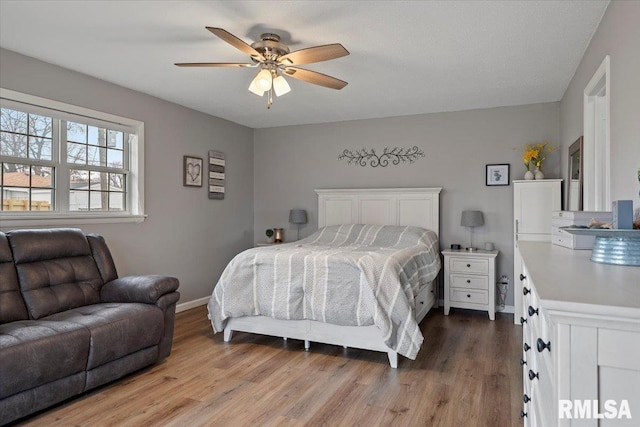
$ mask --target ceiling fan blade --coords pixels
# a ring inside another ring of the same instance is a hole
[[[258,64],[244,63],[211,63],[206,62],[202,63],[175,63],[174,65],[181,67],[256,67]]]
[[[261,61],[266,61],[263,55],[242,40],[230,33],[223,29],[219,28],[209,27],[205,28],[223,40],[236,48],[241,51]]]
[[[284,70],[285,74],[291,77],[310,83],[325,87],[339,90],[345,87],[348,83],[339,79],[317,72],[295,67],[286,67]]]
[[[277,60],[284,65],[297,65],[313,63],[334,59],[349,55],[349,52],[339,43],[325,45],[312,47],[298,50],[282,56]]]

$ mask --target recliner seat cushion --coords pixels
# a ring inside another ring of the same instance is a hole
[[[103,282],[91,252],[90,246],[83,232],[78,229],[51,229],[47,230],[17,230],[8,232],[7,237],[12,250],[22,295],[31,318],[35,319],[74,308],[100,302],[100,292]]]
[[[18,321],[0,325],[0,393],[0,399],[77,373],[84,372],[89,351],[90,341],[90,332],[81,325],[66,322],[30,321]]]
[[[42,320],[59,321],[81,325],[87,328],[90,333],[90,350],[86,369],[89,370],[122,357],[139,350],[159,344],[164,329],[164,316],[162,310],[152,305],[137,303],[105,303],[76,308],[49,316]]]
[[[5,234],[0,231],[0,324],[6,323],[19,320],[25,320],[29,318],[24,302],[20,293],[19,286],[15,269],[13,262],[13,256]]]

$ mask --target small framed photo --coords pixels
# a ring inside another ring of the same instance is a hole
[[[186,186],[198,187],[202,187],[203,183],[203,159],[198,157],[190,156],[183,156],[183,165],[184,169],[183,174],[183,185]]]
[[[510,164],[490,164],[486,166],[486,186],[510,186],[510,179],[509,172]]]

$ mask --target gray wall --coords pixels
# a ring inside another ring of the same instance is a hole
[[[640,159],[640,1],[612,1],[609,6],[580,63],[561,101],[561,139],[563,147],[562,165],[564,177],[567,173],[566,159],[569,145],[583,134],[583,91],[606,55],[610,55],[611,78],[610,109],[611,165],[611,188],[612,200],[621,199],[632,199],[636,208],[640,206],[638,194],[640,187],[637,176]]]
[[[453,243],[467,244],[468,240],[467,230],[459,226],[461,210],[480,209],[485,213],[485,226],[476,229],[476,243],[493,242],[501,252],[498,262],[499,274],[508,274],[512,287],[513,249],[512,243],[513,187],[485,187],[485,165],[495,163],[511,163],[511,179],[522,179],[526,169],[522,163],[520,147],[527,143],[547,140],[554,146],[560,145],[559,103],[548,103],[523,106],[331,123],[255,130],[254,161],[254,240],[263,242],[265,228],[284,227],[286,240],[295,240],[295,228],[288,223],[288,210],[295,207],[307,209],[310,223],[301,229],[301,236],[307,236],[317,228],[317,200],[313,190],[317,188],[426,187],[444,187],[441,196],[441,247],[448,247]],[[427,155],[411,164],[378,168],[353,166],[336,159],[343,149],[374,148],[380,151],[386,146],[408,147],[417,144]],[[549,179],[560,176],[559,152],[554,152],[548,157],[543,169]],[[514,303],[510,291],[507,304]]]
[[[179,277],[182,302],[209,296],[224,267],[235,254],[251,245],[253,240],[253,130],[233,123],[192,110],[131,90],[6,50],[0,50],[0,87],[138,120],[145,122],[145,192],[147,220],[140,224],[112,224],[81,226],[87,232],[96,232],[104,235],[112,251],[120,275],[139,274],[165,274]],[[196,188],[182,187],[183,154],[206,157],[209,149],[224,151],[227,157],[227,195],[223,201],[208,200],[206,187]]]

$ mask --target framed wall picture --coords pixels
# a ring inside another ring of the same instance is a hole
[[[486,186],[510,186],[510,179],[509,172],[510,164],[490,164],[486,166]]]
[[[203,174],[203,159],[198,157],[190,156],[183,156],[183,186],[202,187],[203,183],[202,172]]]

